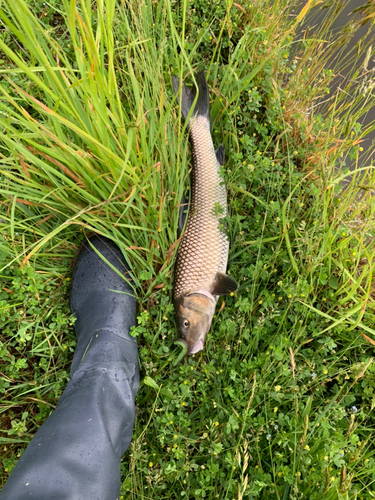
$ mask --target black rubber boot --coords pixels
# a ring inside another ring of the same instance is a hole
[[[134,401],[139,385],[139,373],[137,344],[129,334],[130,327],[136,323],[136,302],[131,287],[93,251],[87,241],[79,252],[74,268],[70,301],[72,310],[76,316],[77,347],[74,355],[70,380],[54,411],[37,432],[12,472],[8,481],[0,493],[0,500],[119,500],[120,488],[120,459],[131,442],[135,413]],[[91,243],[122,275],[127,271],[120,249],[109,240],[95,236],[90,238]]]

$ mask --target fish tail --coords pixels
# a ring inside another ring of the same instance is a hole
[[[198,116],[205,117],[209,122],[209,92],[204,70],[202,70],[196,75],[195,79],[198,90],[198,96],[192,113],[190,118],[189,123]],[[196,97],[196,92],[197,90],[195,86],[190,89],[183,83],[181,94],[181,100],[180,104],[181,108],[181,113],[186,121],[193,104]],[[177,96],[178,103],[180,100],[180,81],[178,77],[172,76],[174,92]]]

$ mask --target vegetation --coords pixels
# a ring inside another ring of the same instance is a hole
[[[347,46],[359,27],[374,17],[372,2],[352,15],[349,25],[336,36],[330,28],[342,5],[310,1],[298,12],[292,1],[192,2],[113,0],[48,2],[15,0],[0,4],[1,112],[0,145],[1,180],[0,261],[0,439],[3,483],[35,432],[56,404],[68,380],[70,363],[75,344],[73,320],[68,307],[69,280],[74,256],[83,238],[92,231],[110,237],[121,247],[134,272],[135,291],[139,297],[138,337],[143,381],[137,399],[137,417],[133,443],[122,461],[122,498],[293,499],[369,499],[375,497],[374,418],[375,395],[373,270],[374,266],[374,222],[372,149],[364,143],[374,124],[361,125],[374,97],[371,29],[351,51]],[[171,74],[192,79],[195,69],[205,67],[212,97],[211,112],[214,143],[224,145],[228,157],[223,173],[228,190],[230,213],[223,222],[231,240],[229,271],[241,284],[238,294],[221,299],[204,351],[175,364],[178,355],[171,297],[179,203],[186,185],[191,158],[186,131],[172,92]],[[311,32],[314,11],[327,13],[320,27]]]

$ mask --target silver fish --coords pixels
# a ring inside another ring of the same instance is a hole
[[[178,251],[174,287],[174,302],[177,325],[181,338],[178,343],[192,355],[203,349],[205,338],[209,330],[219,296],[229,294],[237,290],[238,284],[235,280],[226,274],[229,246],[228,238],[219,225],[219,219],[227,214],[226,188],[219,174],[220,166],[224,164],[224,149],[221,145],[215,152],[210,131],[209,104],[209,92],[204,72],[200,71],[195,78],[198,88],[198,97],[189,120],[189,131],[193,152],[194,163],[192,171],[190,205],[186,225]],[[193,105],[196,94],[195,88],[190,90],[184,83],[181,90],[181,111],[185,121]],[[180,96],[179,78],[173,77],[173,85],[175,93]]]

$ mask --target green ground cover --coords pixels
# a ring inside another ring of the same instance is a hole
[[[67,304],[73,258],[84,236],[93,231],[109,237],[120,245],[133,270],[139,305],[138,325],[133,332],[138,337],[143,381],[138,396],[134,439],[122,462],[122,498],[167,499],[183,498],[232,499],[366,499],[375,498],[374,419],[375,394],[373,261],[374,257],[373,171],[369,158],[372,151],[365,141],[374,124],[362,127],[359,122],[371,106],[374,95],[373,73],[367,68],[372,55],[371,30],[351,52],[347,45],[359,26],[373,19],[374,7],[371,3],[353,15],[346,29],[333,36],[329,29],[340,8],[335,2],[321,2],[328,11],[325,20],[313,34],[306,29],[306,12],[319,2],[311,2],[298,14],[292,1],[218,2],[126,1],[101,0],[50,2],[14,0],[0,3],[0,196],[0,416],[1,476],[3,483],[33,435],[55,406],[69,378],[70,363],[75,344],[74,323]],[[220,300],[204,352],[175,364],[178,355],[171,297],[177,235],[178,206],[187,182],[191,158],[187,135],[172,91],[171,74],[185,77],[195,69],[206,68],[210,91],[213,143],[224,145],[227,157],[223,174],[228,190],[230,213],[223,222],[231,240],[228,272],[241,283],[237,294]],[[341,185],[352,178],[345,192]]]

